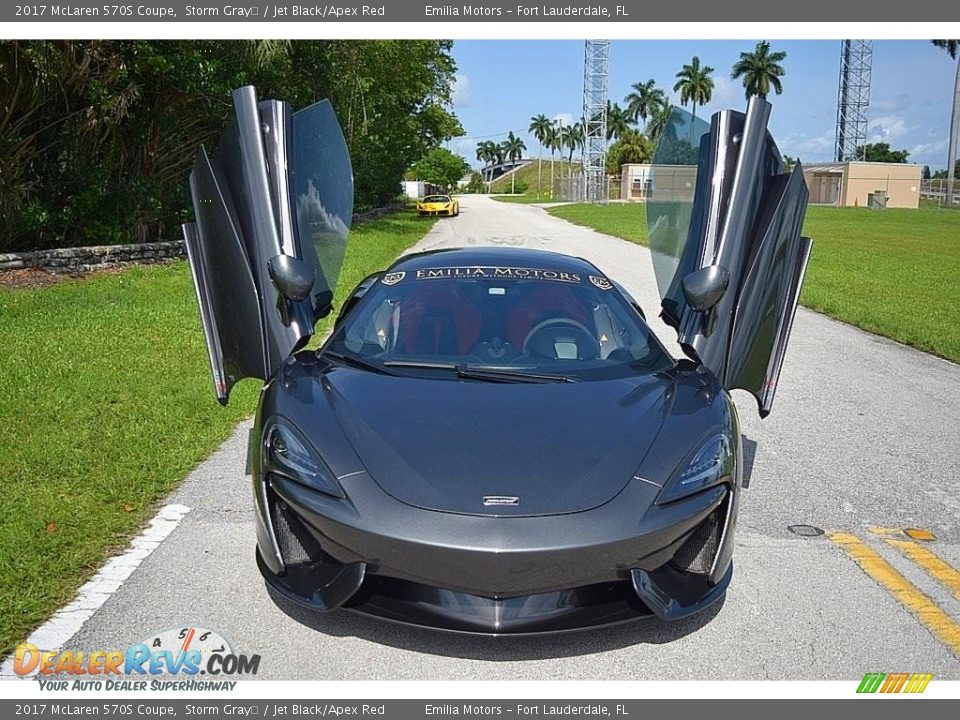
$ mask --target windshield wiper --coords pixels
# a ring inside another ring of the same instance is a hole
[[[383,363],[388,367],[400,367],[418,369],[429,369],[444,370],[455,372],[458,378],[467,379],[486,380],[494,382],[577,382],[574,378],[562,375],[534,373],[498,367],[477,366],[464,363],[458,364],[449,362],[389,360]]]
[[[358,356],[349,355],[330,350],[325,350],[319,356],[330,359],[341,364],[370,371],[380,374],[389,375],[394,375],[378,364]]]

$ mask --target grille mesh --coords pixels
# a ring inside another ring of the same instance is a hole
[[[724,503],[696,528],[690,537],[680,548],[676,553],[670,563],[676,570],[701,574],[707,574],[710,570],[719,545],[722,526],[722,518],[721,511],[725,513],[726,503]]]
[[[285,502],[278,500],[274,505],[274,526],[282,557],[286,565],[294,565],[315,562],[321,558],[322,551],[318,542],[301,523]]]

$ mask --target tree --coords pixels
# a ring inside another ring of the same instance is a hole
[[[523,153],[526,149],[525,143],[521,139],[514,135],[513,131],[510,131],[506,140],[501,144],[501,148],[505,156],[511,161],[516,161],[522,158]],[[511,169],[511,193],[514,193],[515,187],[516,167]]]
[[[617,140],[631,127],[631,121],[627,112],[616,103],[611,103],[608,99],[607,106],[607,123],[606,140]]]
[[[534,135],[538,142],[538,172],[537,197],[540,198],[542,179],[542,153],[545,139],[552,126],[551,121],[544,114],[539,114],[531,118],[531,122],[527,130]]]
[[[561,131],[562,142],[564,147],[569,151],[568,161],[571,165],[568,169],[572,177],[572,157],[575,150],[583,145],[583,124],[579,122],[569,126],[563,127]]]
[[[449,190],[455,187],[460,179],[470,170],[470,166],[464,158],[445,148],[434,148],[426,153],[413,167],[418,179],[430,184]]]
[[[645,122],[666,100],[665,92],[656,86],[655,80],[651,79],[643,83],[638,82],[632,85],[633,90],[624,99],[626,106],[626,112],[631,121],[636,122],[641,121]]]
[[[355,181],[355,206],[359,211],[392,200],[405,171],[428,151],[464,131],[449,109],[455,66],[449,41],[222,41],[218,40],[26,41],[0,41],[0,251],[84,244],[109,244],[178,238],[181,223],[193,215],[186,179],[200,143],[211,149],[233,113],[229,91],[248,82],[256,87],[260,97],[286,99],[297,109],[327,97],[336,111],[350,151]],[[403,74],[395,71],[409,61],[412,65]]]
[[[948,204],[952,204],[956,174],[957,152],[960,133],[960,40],[954,39],[950,40],[931,40],[934,45],[945,50],[952,60],[957,62],[951,120],[947,163],[948,173],[947,194]]]
[[[770,53],[770,42],[762,41],[757,43],[753,52],[741,52],[739,60],[734,64],[731,75],[731,79],[741,79],[745,90],[745,95],[747,99],[755,95],[765,100],[771,88],[779,95],[783,90],[781,79],[785,74],[785,70],[780,63],[786,58],[786,52],[780,51]]]
[[[949,174],[946,169],[938,170],[932,174],[931,179],[948,179]],[[958,159],[954,166],[954,177],[960,176],[960,159]]]
[[[674,112],[673,106],[669,102],[665,102],[656,108],[647,125],[646,132],[647,136],[656,144],[664,137],[676,138],[676,127],[679,122],[679,119]]]
[[[648,163],[652,161],[654,152],[654,145],[649,138],[634,128],[627,128],[616,142],[608,148],[606,169],[609,174],[616,174],[620,172],[621,167],[625,164]]]
[[[464,192],[472,194],[482,194],[485,190],[485,183],[482,174],[477,171],[473,171],[467,184],[464,188]]]
[[[857,147],[857,157],[863,157],[865,161],[872,162],[897,163],[906,163],[910,153],[906,150],[891,150],[890,145],[884,142],[879,143],[868,144]]]
[[[550,198],[553,198],[554,176],[554,158],[555,152],[562,149],[561,133],[559,126],[552,124],[543,141],[545,146],[550,150],[551,156],[551,161],[550,168],[551,172],[550,191]]]
[[[686,64],[676,75],[678,79],[673,88],[675,92],[679,91],[681,103],[684,107],[688,102],[692,104],[692,116],[696,119],[696,109],[698,105],[703,105],[710,101],[714,84],[713,80],[710,76],[714,72],[714,68],[701,65],[699,57],[694,56],[690,64]],[[691,133],[693,128],[695,123],[691,123]]]
[[[476,158],[484,163],[484,169],[488,165],[493,165],[497,157],[498,147],[495,142],[487,140],[478,143],[476,153]],[[492,180],[492,171],[491,173],[488,182]]]

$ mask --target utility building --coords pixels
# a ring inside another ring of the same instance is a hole
[[[919,204],[922,169],[919,165],[854,161],[803,165],[804,175],[810,194],[809,203],[814,204],[844,206],[904,208],[917,209]]]

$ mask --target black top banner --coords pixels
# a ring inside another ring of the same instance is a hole
[[[767,0],[690,0],[680,3],[644,0],[605,0],[528,2],[513,0],[496,0],[492,2],[456,2],[412,0],[383,0],[320,2],[282,0],[267,2],[208,0],[161,0],[116,4],[93,0],[75,0],[68,2],[4,3],[0,10],[0,22],[298,22],[329,23],[346,22],[671,22],[696,20],[701,22],[798,21],[848,22],[853,21],[887,22],[960,21],[960,4],[933,0],[914,0],[908,4],[865,0],[812,0],[772,3]]]

